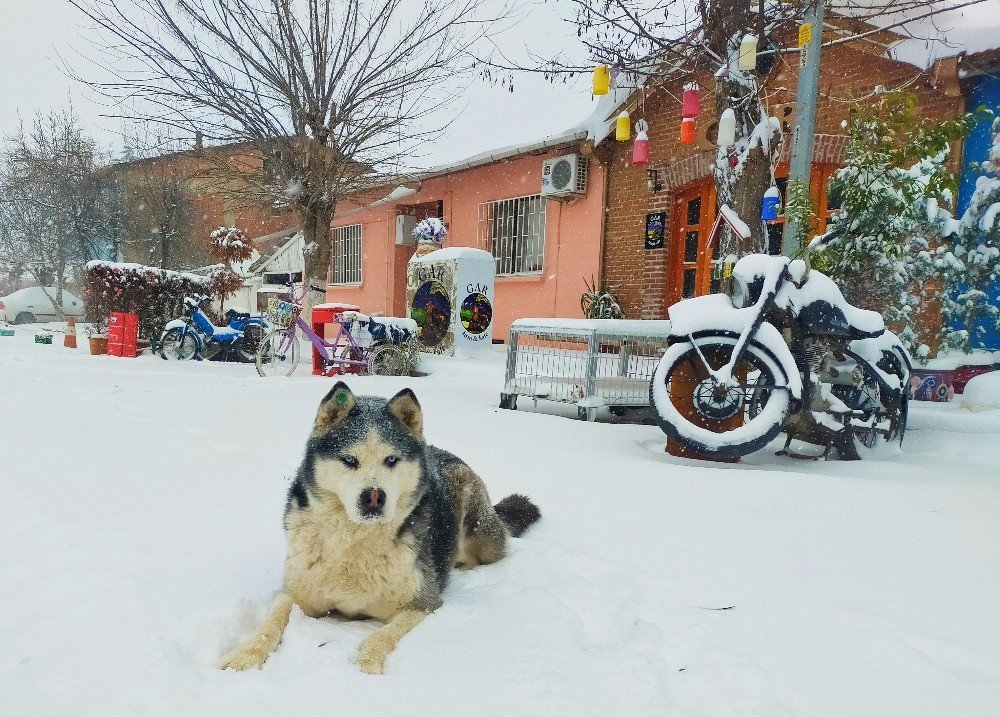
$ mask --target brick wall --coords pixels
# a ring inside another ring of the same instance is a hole
[[[646,186],[647,168],[631,166],[632,142],[618,143],[611,138],[597,149],[609,166],[603,268],[604,279],[615,287],[628,318],[662,318],[666,316],[667,262],[671,249],[670,216],[675,190],[710,175],[716,152],[703,140],[693,146],[679,144],[681,81],[651,93],[629,109],[634,120],[644,117],[650,125],[650,167],[658,170],[663,189],[653,195]],[[958,115],[964,108],[954,65],[944,61],[923,74],[912,66],[881,57],[879,45],[862,41],[825,48],[823,52],[816,129],[815,163],[842,164],[847,146],[841,125],[854,102],[864,102],[879,84],[888,90],[904,87],[916,93],[922,115],[940,119]],[[794,105],[798,66],[794,55],[785,57],[767,80],[764,95],[770,114],[790,121]],[[644,249],[645,214],[657,211],[666,212],[667,247],[649,251]],[[702,111],[698,119],[700,136],[715,119],[712,76],[704,74],[696,78],[702,88]],[[783,161],[787,161],[789,141],[783,142]],[[951,153],[956,162],[959,151]]]

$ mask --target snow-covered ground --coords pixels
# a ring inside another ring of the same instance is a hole
[[[411,384],[425,408],[428,437],[465,458],[485,479],[494,498],[524,490],[542,507],[543,517],[499,564],[454,575],[442,607],[401,642],[380,678],[361,674],[351,660],[375,623],[293,617],[282,644],[261,672],[219,672],[212,664],[252,627],[279,584],[284,547],[280,521],[284,497],[317,404],[332,381],[307,375],[264,381],[249,366],[102,357],[34,343],[29,330],[0,341],[0,713],[6,715],[448,715],[782,715],[990,715],[1000,711],[1000,410],[969,412],[956,403],[915,405],[905,446],[882,447],[859,463],[798,462],[763,452],[733,467],[689,462],[663,454],[664,435],[654,426],[582,422],[531,410],[498,410],[503,354],[479,362],[437,359],[426,378],[348,378],[353,390],[388,395]]]

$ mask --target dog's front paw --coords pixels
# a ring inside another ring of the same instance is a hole
[[[242,671],[253,669],[260,669],[266,661],[268,654],[264,651],[243,646],[234,650],[228,654],[218,663],[217,667],[222,670],[231,669]]]
[[[357,663],[362,672],[375,675],[384,673],[384,664],[389,652],[392,648],[376,635],[366,640],[362,646],[358,654]]]

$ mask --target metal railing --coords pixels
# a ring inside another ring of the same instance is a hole
[[[588,320],[560,319],[522,319],[515,322],[510,331],[504,388],[500,406],[514,408],[519,395],[577,405],[581,416],[594,421],[598,407],[643,407],[649,405],[649,384],[657,364],[667,346],[670,321]]]

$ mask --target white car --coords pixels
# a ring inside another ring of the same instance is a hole
[[[7,296],[0,297],[0,319],[15,324],[22,324],[49,321],[55,321],[57,317],[53,301],[56,294],[56,288],[29,287],[14,292]],[[84,305],[82,300],[64,290],[63,295],[64,315],[81,318],[84,313]]]

